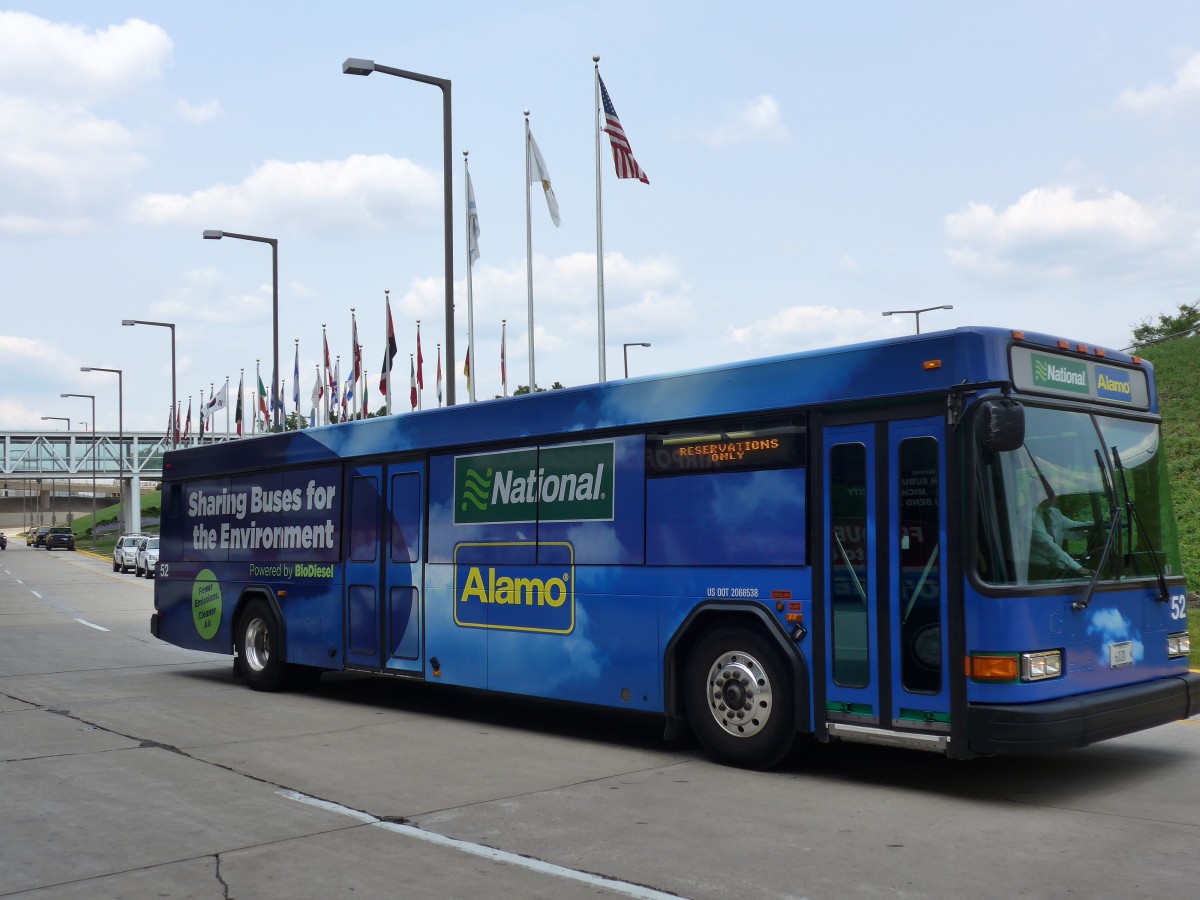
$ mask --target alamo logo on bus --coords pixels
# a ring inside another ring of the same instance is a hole
[[[1126,403],[1133,403],[1133,389],[1131,373],[1127,370],[1096,364],[1095,369],[1097,396],[1102,399]]]
[[[1050,357],[1034,353],[1032,357],[1033,375],[1033,384],[1035,388],[1048,389],[1086,394],[1090,393],[1088,378],[1088,368],[1086,363],[1066,359]]]
[[[482,542],[457,544],[454,554],[454,621],[459,627],[532,632],[561,635],[571,634],[575,624],[575,582],[574,549],[569,542]],[[539,563],[507,561],[506,557],[512,558],[528,551],[534,547]]]
[[[614,506],[614,442],[606,441],[554,447],[533,448],[456,457],[454,481],[454,524],[510,523],[539,521],[612,521]]]

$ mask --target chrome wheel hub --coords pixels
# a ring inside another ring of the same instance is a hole
[[[721,655],[710,668],[708,679],[708,698],[710,710],[714,718],[726,733],[736,737],[751,737],[757,734],[766,726],[771,714],[773,699],[772,688],[762,664],[747,652],[732,651]]]

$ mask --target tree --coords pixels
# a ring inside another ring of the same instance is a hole
[[[1152,324],[1149,316],[1133,329],[1134,347],[1142,347],[1174,338],[1186,336],[1200,329],[1200,301],[1188,304],[1180,304],[1177,315],[1158,315],[1158,324]]]
[[[513,396],[517,396],[531,393],[528,385],[519,385],[513,392]],[[556,390],[565,388],[566,387],[556,380],[551,386],[548,390]],[[548,389],[543,387],[538,387],[535,392],[546,392]]]

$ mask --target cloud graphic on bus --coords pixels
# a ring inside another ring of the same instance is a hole
[[[1130,621],[1116,608],[1101,608],[1092,612],[1087,631],[1088,635],[1099,634],[1102,640],[1101,656],[1106,659],[1112,644],[1127,641],[1132,643],[1133,657],[1135,662],[1140,662],[1144,656],[1144,645],[1139,634],[1132,629]]]
[[[462,509],[466,511],[468,502],[478,510],[485,510],[491,492],[493,471],[490,467],[483,476],[475,469],[468,469],[462,497]]]

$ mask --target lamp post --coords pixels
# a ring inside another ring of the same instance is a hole
[[[118,455],[119,485],[118,522],[120,533],[125,534],[124,497],[125,492],[124,463],[125,451],[123,437],[123,370],[114,368],[94,367],[81,367],[81,372],[90,372],[97,371],[115,373],[118,377],[118,402],[119,432]],[[93,413],[93,426],[95,418]]]
[[[85,398],[91,400],[92,412],[91,424],[92,428],[92,515],[91,533],[93,551],[96,547],[96,476],[97,454],[95,410],[95,396],[90,394],[64,393],[59,396],[64,398],[73,397]]]
[[[632,346],[647,347],[647,348],[653,346],[648,342],[632,342],[623,344],[624,370],[624,377],[629,378],[628,365],[628,347]]]
[[[444,79],[378,64],[372,60],[347,58],[342,65],[344,74],[367,76],[375,71],[401,78],[433,85],[441,89],[443,112],[443,170],[444,192],[444,236],[446,347],[447,359],[455,360],[454,339],[454,277],[452,224],[453,198],[451,164],[451,80]],[[455,406],[455,378],[447,378],[447,406]]]
[[[278,404],[280,368],[279,351],[278,252],[278,239],[216,230],[203,230],[203,239],[219,240],[225,237],[270,244],[272,252],[272,282],[273,328],[272,335],[273,357],[272,397],[276,399],[274,417],[274,428],[279,431],[280,419],[280,409]]]
[[[946,309],[954,309],[953,305],[939,305],[919,309],[909,310],[891,310],[882,312],[882,316],[890,316],[896,314],[914,314],[916,318],[916,333],[920,335],[920,317],[921,313],[937,310]]]
[[[57,521],[54,501],[54,494],[56,481],[52,476],[51,481],[50,497],[51,517],[51,523],[55,525]],[[41,420],[54,420],[66,422],[68,434],[71,430],[70,424],[70,419],[66,417],[46,416],[42,416]]]
[[[172,391],[170,442],[172,448],[176,447],[176,432],[175,423],[177,414],[176,397],[176,361],[175,324],[171,323],[131,319],[123,319],[121,325],[126,326],[133,326],[139,324],[163,327],[170,329],[171,349]]]

